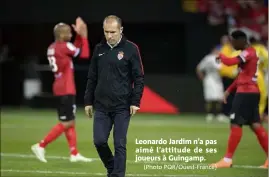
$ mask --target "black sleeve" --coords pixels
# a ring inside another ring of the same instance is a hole
[[[250,54],[247,50],[243,50],[237,57],[237,59],[238,57],[241,63],[245,63],[248,62],[248,57],[249,59]]]
[[[138,106],[139,108],[144,88],[144,73],[143,66],[140,54],[140,52],[137,46],[136,46],[134,50],[134,53],[131,59],[132,77],[134,84],[134,86],[132,92],[132,96],[131,105]]]
[[[87,107],[87,105],[93,105],[94,98],[94,94],[97,83],[97,73],[98,75],[97,66],[97,47],[96,47],[93,52],[93,56],[92,56],[90,65],[88,73],[86,89],[85,88],[84,103]]]
[[[238,64],[242,63],[245,63],[247,61],[239,55],[238,57],[237,55],[237,59],[241,62]]]

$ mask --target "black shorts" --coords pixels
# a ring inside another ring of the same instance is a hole
[[[57,96],[58,108],[57,106],[58,118],[61,121],[68,121],[73,120],[75,119],[76,107],[75,100],[75,96],[73,95],[68,95],[64,96]]]
[[[243,125],[251,125],[249,124],[260,122],[259,108],[259,104],[260,94],[256,93],[236,93],[236,94],[233,101],[230,116],[231,122],[232,124]]]

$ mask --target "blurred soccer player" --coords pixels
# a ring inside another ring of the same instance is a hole
[[[268,51],[265,46],[256,39],[253,37],[250,38],[251,45],[254,49],[255,48],[257,55],[259,59],[259,63],[257,75],[257,81],[260,92],[259,112],[261,119],[265,119],[266,115],[265,111],[267,104],[267,95],[268,97],[267,88],[267,84],[266,77],[268,77],[268,71],[267,73],[268,67]]]
[[[219,49],[218,48],[214,48],[211,52],[211,53],[205,56],[198,65],[196,69],[197,77],[198,75],[199,79],[203,81],[203,85],[204,97],[206,104],[206,110],[207,112],[206,121],[210,122],[215,118],[220,121],[223,122],[227,121],[228,119],[221,113],[222,109],[222,102],[224,94],[224,89],[221,76],[220,77],[219,70],[220,66],[221,65],[216,62],[216,57],[217,57],[219,53]]]
[[[236,79],[225,92],[224,97],[224,103],[226,103],[226,99],[232,91],[236,90],[236,94],[234,99],[230,116],[231,122],[230,137],[229,135],[228,146],[227,151],[223,159],[218,162],[210,165],[219,168],[228,168],[232,166],[232,159],[236,149],[241,139],[242,135],[242,125],[249,125],[255,134],[260,144],[267,156],[268,156],[268,136],[266,130],[262,126],[260,120],[259,111],[258,104],[259,106],[260,92],[257,83],[257,67],[259,59],[256,54],[256,50],[248,44],[247,36],[244,32],[240,31],[235,31],[231,34],[232,40],[232,44],[234,48],[238,50],[243,50],[238,57],[229,58],[222,54],[219,55],[218,59],[226,65],[238,65],[240,69],[240,73]],[[268,168],[268,159],[265,163],[261,168]]]
[[[92,160],[87,158],[86,158],[79,154],[77,147],[75,125],[75,114],[76,110],[75,97],[76,94],[72,57],[78,57],[88,59],[89,57],[89,46],[87,36],[87,27],[81,18],[77,18],[76,23],[77,24],[72,26],[77,34],[74,44],[70,43],[72,35],[72,31],[70,26],[66,24],[62,23],[57,24],[54,29],[55,42],[48,47],[47,54],[50,66],[53,73],[54,73],[55,79],[53,86],[53,92],[56,97],[58,101],[58,115],[59,123],[51,129],[51,130],[43,140],[39,143],[32,146],[31,148],[33,152],[39,160],[43,162],[48,162],[45,158],[45,149],[49,143],[54,141],[64,132],[68,142],[71,154],[70,159],[71,162],[75,162],[79,161],[88,162]]]
[[[235,50],[232,45],[228,36],[227,37],[226,35],[221,38],[221,47],[220,52],[226,56],[230,57],[234,57],[238,55],[239,55],[240,51]],[[236,77],[238,73],[238,66],[236,65],[230,66],[224,65],[226,64],[221,63],[219,69],[220,74],[223,78],[224,77],[232,79]]]

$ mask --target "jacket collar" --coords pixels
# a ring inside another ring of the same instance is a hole
[[[101,43],[106,46],[112,49],[113,48],[120,47],[125,44],[127,40],[125,36],[123,34],[120,39],[117,44],[116,44],[113,46],[111,46],[111,45],[107,43],[106,39],[104,38]]]

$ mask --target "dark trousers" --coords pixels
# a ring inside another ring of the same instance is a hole
[[[108,177],[125,177],[126,165],[126,147],[127,137],[126,139],[129,124],[130,120],[130,110],[120,110],[122,111],[109,112],[95,111],[94,116],[93,131],[93,137],[95,146],[102,161],[107,170]],[[114,148],[115,150],[114,157],[108,145],[108,139],[113,125],[114,125],[113,134],[114,144]]]

